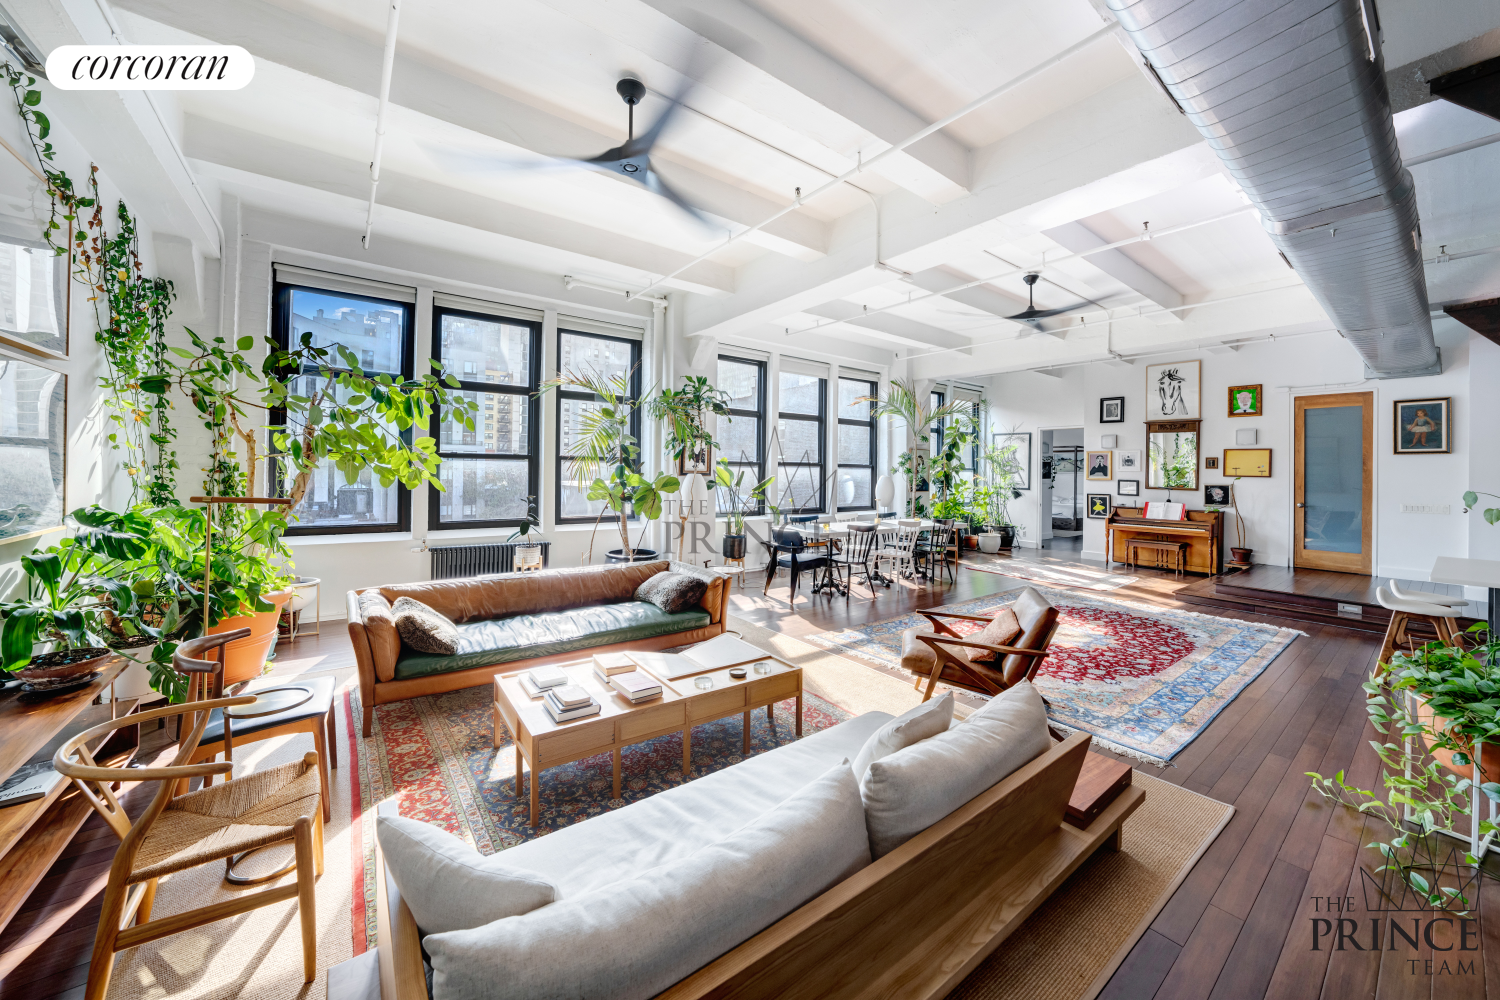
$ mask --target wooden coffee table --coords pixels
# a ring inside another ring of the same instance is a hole
[[[762,675],[747,666],[746,679],[732,679],[726,668],[670,681],[662,679],[663,695],[635,705],[600,681],[594,673],[591,659],[560,665],[571,681],[585,687],[601,706],[600,714],[559,724],[548,714],[540,698],[529,695],[521,682],[524,671],[495,676],[493,710],[495,741],[498,748],[502,723],[513,735],[516,759],[515,794],[521,798],[523,762],[531,769],[529,823],[535,827],[539,817],[537,773],[608,751],[612,756],[614,798],[621,798],[621,747],[675,732],[682,733],[684,776],[690,773],[692,726],[739,714],[744,718],[743,750],[749,753],[751,712],[763,706],[772,722],[775,702],[796,698],[795,734],[802,736],[803,670],[767,655],[772,672]],[[695,685],[696,676],[711,678],[713,686],[704,690]]]

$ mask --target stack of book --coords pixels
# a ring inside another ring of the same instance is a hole
[[[594,654],[592,658],[594,672],[597,679],[607,687],[611,684],[612,677],[621,674],[633,672],[637,669],[636,665],[626,653],[620,652]]]
[[[559,723],[597,714],[601,711],[601,706],[582,685],[568,683],[560,686],[550,687],[546,690],[543,701],[550,716]]]
[[[560,667],[544,666],[531,669],[522,675],[521,682],[523,687],[532,698],[542,697],[547,690],[569,684],[569,677]]]
[[[609,684],[628,700],[634,704],[660,697],[663,689],[660,682],[643,671],[633,670],[626,672],[617,673],[609,677]]]

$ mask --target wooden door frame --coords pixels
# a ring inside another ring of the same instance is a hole
[[[1292,562],[1294,567],[1371,575],[1373,567],[1374,528],[1373,524],[1375,392],[1356,392],[1298,396],[1294,398],[1294,452],[1293,456],[1294,490]],[[1310,552],[1302,547],[1305,539],[1305,439],[1305,410],[1348,406],[1362,406],[1363,454],[1362,553]]]

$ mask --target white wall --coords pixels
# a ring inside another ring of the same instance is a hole
[[[1047,502],[1047,491],[1041,488],[1041,431],[1075,429],[1084,423],[1087,373],[1083,366],[1057,370],[1056,376],[1029,371],[992,376],[986,393],[990,404],[990,433],[1030,432],[1032,436],[1029,483],[1031,487],[1009,505],[1012,520],[1021,531],[1018,545],[1037,548],[1042,540],[1050,536],[1050,507]],[[1054,443],[1069,443],[1054,433]]]

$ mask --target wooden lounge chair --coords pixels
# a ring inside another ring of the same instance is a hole
[[[937,608],[918,611],[931,623],[931,630],[909,629],[903,634],[902,666],[914,673],[916,687],[927,681],[924,701],[930,699],[938,682],[992,696],[1023,680],[1032,680],[1039,669],[1057,625],[1058,611],[1034,589],[1027,586],[1011,606],[1022,629],[1021,637],[1012,645],[990,645],[960,636],[946,621],[951,620],[990,622],[989,616],[957,614]],[[1001,654],[1002,658],[992,663],[978,663],[971,660],[971,652],[985,650]]]

